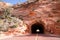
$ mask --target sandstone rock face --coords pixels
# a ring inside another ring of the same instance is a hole
[[[38,22],[39,23],[44,25],[44,28],[45,34],[53,34],[60,35],[60,1],[58,0],[38,0],[36,1],[28,3],[30,2],[27,3],[19,4],[13,6],[12,8],[14,8],[12,12],[13,16],[15,16],[23,20],[25,24],[26,23],[27,24],[29,28],[28,32],[31,33],[31,26],[36,23]]]
[[[27,0],[28,2],[29,3],[37,1],[38,0]]]
[[[11,3],[0,2],[0,8],[6,8],[13,5],[9,4]]]
[[[31,28],[31,25],[37,22],[38,22],[44,25],[45,29],[45,33],[50,34],[56,34],[60,35],[60,22],[57,21],[60,20],[60,1],[58,0],[50,0],[52,1],[46,0],[39,0],[41,1],[38,0],[37,2],[33,2],[26,4],[24,3],[20,5],[13,6],[14,9],[12,14],[16,15],[15,16],[20,18],[23,19],[26,24],[30,26],[27,27]]]
[[[12,4],[3,2],[0,2],[0,16],[3,14],[5,9],[12,6]]]

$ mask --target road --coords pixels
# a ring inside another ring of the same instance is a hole
[[[60,37],[51,36],[47,35],[37,35],[39,36],[35,35],[31,35],[27,36],[16,36],[4,39],[0,39],[3,40],[60,40]]]

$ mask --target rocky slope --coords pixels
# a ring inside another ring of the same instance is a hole
[[[50,0],[52,1],[48,0],[37,0],[33,2],[26,2],[22,4],[18,4],[13,6],[14,10],[13,10],[12,14],[15,15],[15,16],[20,18],[23,19],[26,24],[31,26],[33,24],[37,21],[38,22],[42,21],[44,24],[45,29],[46,33],[49,33],[52,34],[50,33],[55,34],[60,34],[60,30],[59,32],[60,28],[60,1],[58,0]]]
[[[29,1],[22,4],[17,4],[13,6],[12,5],[13,10],[12,13],[13,15],[11,16],[15,16],[23,20],[29,27],[30,30],[31,26],[31,25],[37,22],[42,23],[44,25],[45,29],[44,28],[45,32],[45,33],[52,34],[59,34],[60,36],[60,0],[38,0],[31,2]],[[29,30],[28,29],[28,31],[29,31]]]
[[[5,9],[12,6],[12,4],[3,2],[0,2],[0,15],[3,14]]]

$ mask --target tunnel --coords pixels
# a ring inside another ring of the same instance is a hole
[[[39,23],[36,23],[32,25],[31,28],[31,33],[34,34],[38,34],[36,33],[40,34],[44,34],[44,25],[43,25]]]

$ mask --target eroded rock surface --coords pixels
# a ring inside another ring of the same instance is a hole
[[[30,29],[31,27],[31,25],[37,22],[44,24],[45,29],[45,33],[50,34],[59,34],[60,36],[60,1],[58,0],[36,0],[38,1],[30,2],[26,2],[22,4],[17,4],[12,7],[13,8],[14,8],[12,12],[13,16],[15,16],[21,19],[27,24]],[[28,29],[28,31],[29,31],[29,30]]]

